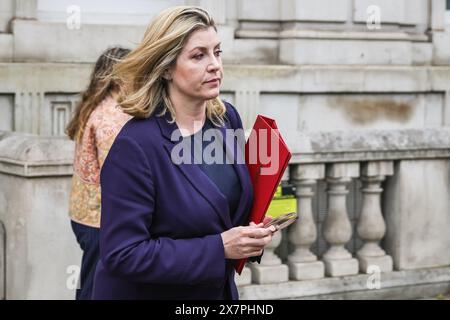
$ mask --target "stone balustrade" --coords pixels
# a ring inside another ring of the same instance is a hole
[[[276,235],[265,251],[260,264],[249,264],[240,276],[236,277],[242,299],[266,299],[313,298],[410,297],[429,296],[446,290],[450,282],[450,233],[450,204],[447,197],[450,192],[450,129],[440,129],[298,133],[290,137],[293,156],[285,178],[295,185],[300,220]],[[79,265],[80,253],[68,223],[67,210],[73,154],[73,142],[61,137],[48,137],[12,132],[0,132],[0,221],[4,224],[7,237],[4,256],[7,284],[5,294],[8,299],[72,298],[74,293],[70,284],[74,266]],[[58,254],[58,259],[41,259]]]
[[[435,268],[441,272],[450,265],[450,254],[445,247],[450,246],[450,238],[445,230],[450,226],[448,193],[450,189],[449,171],[450,165],[450,156],[444,136],[450,134],[448,129],[414,131],[410,130],[389,132],[344,132],[320,133],[301,136],[303,152],[298,150],[289,168],[289,181],[296,186],[297,206],[300,219],[285,232],[280,232],[269,249],[267,260],[263,258],[260,265],[250,264],[247,273],[236,278],[240,287],[241,297],[251,299],[269,299],[298,297],[325,296],[319,293],[348,297],[348,283],[360,283],[359,287],[352,289],[363,297],[389,297],[401,283],[391,280],[404,270],[414,270],[419,273],[428,268]],[[318,198],[317,192],[323,192],[327,210],[324,218],[321,222],[312,199]],[[434,290],[446,290],[435,283],[424,289],[418,284],[411,297],[432,295]],[[358,193],[361,200],[360,207],[349,205],[349,192]],[[274,258],[274,248],[281,242],[287,244],[288,250],[275,250],[279,256]],[[319,250],[317,244],[320,240],[326,243],[326,250]],[[384,290],[368,295],[369,290],[384,286]],[[350,221],[350,208],[360,211],[351,213],[358,218]],[[327,184],[325,190],[318,188],[319,182]],[[358,247],[348,245],[357,238]],[[369,277],[378,277],[372,286]],[[432,274],[430,281],[437,281]],[[285,277],[288,268],[289,280]],[[351,185],[361,186],[355,189]],[[260,270],[273,271],[264,273]]]

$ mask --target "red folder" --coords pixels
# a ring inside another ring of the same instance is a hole
[[[278,130],[275,120],[259,115],[258,115],[250,135],[245,146],[245,159],[252,183],[254,191],[254,199],[251,211],[248,219],[248,223],[252,221],[258,224],[262,222],[277,188],[286,169],[292,155]],[[247,259],[239,259],[235,265],[235,270],[240,275]]]

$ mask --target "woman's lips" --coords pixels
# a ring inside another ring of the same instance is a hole
[[[211,84],[218,84],[220,80],[221,79],[213,79],[204,83]]]

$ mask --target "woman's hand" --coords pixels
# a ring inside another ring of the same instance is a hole
[[[250,226],[242,226],[233,228],[226,231],[221,234],[225,252],[225,258],[230,259],[241,259],[261,255],[265,246],[271,241],[273,232],[275,232],[276,228],[272,226],[268,228],[264,228],[262,223],[257,225],[251,221]]]

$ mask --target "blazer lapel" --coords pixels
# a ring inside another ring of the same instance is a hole
[[[246,220],[249,213],[251,200],[253,197],[253,191],[250,179],[245,162],[245,155],[243,151],[240,147],[238,143],[236,138],[234,137],[232,141],[228,141],[225,137],[226,137],[226,129],[233,129],[229,128],[220,127],[219,129],[225,142],[225,146],[227,154],[232,154],[234,158],[233,161],[233,166],[239,178],[242,192],[241,193],[239,203],[235,213],[233,215],[233,225],[242,225],[248,222]]]
[[[221,194],[213,183],[202,171],[199,167],[193,164],[183,164],[175,165],[182,173],[196,190],[208,201],[227,229],[231,228],[233,226],[230,218],[228,202],[226,198]],[[178,127],[175,122],[169,123],[169,117],[167,113],[166,115],[160,117],[156,117],[163,136],[166,140],[164,143],[164,147],[168,153],[170,158],[173,149],[176,144],[171,138],[173,132],[178,129]]]

